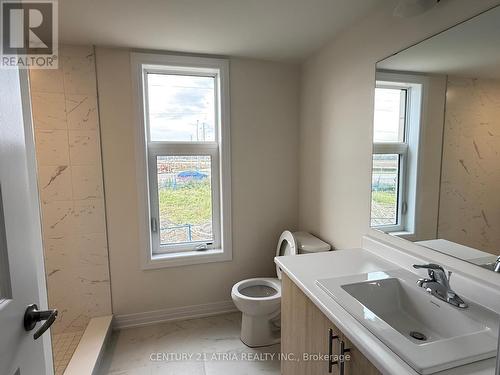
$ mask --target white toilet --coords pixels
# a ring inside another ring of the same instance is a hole
[[[277,278],[255,278],[243,280],[235,284],[232,289],[231,296],[236,306],[242,313],[241,341],[250,347],[269,346],[280,342],[281,282],[281,270],[276,266]],[[284,231],[280,237],[277,247],[276,256],[282,256],[322,252],[331,250],[331,246],[318,238],[306,232],[296,232]]]

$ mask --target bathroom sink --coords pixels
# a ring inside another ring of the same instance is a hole
[[[425,375],[480,360],[495,357],[497,341],[498,315],[491,311],[470,301],[468,309],[459,309],[432,296],[416,285],[417,275],[401,269],[393,271],[379,272],[343,277],[317,280],[317,284],[348,312],[419,373]]]

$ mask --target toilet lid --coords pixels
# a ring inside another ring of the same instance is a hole
[[[279,239],[277,247],[276,256],[280,256],[297,255],[297,243],[295,237],[291,231],[285,230],[281,235]],[[276,265],[277,276],[281,281],[281,272],[280,268]]]

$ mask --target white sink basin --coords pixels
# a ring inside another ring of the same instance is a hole
[[[499,316],[493,312],[470,301],[468,309],[460,309],[450,305],[430,295],[423,289],[416,285],[417,275],[404,270],[379,272],[336,278],[317,280],[317,284],[369,330],[420,374],[428,374],[496,356],[497,337]]]

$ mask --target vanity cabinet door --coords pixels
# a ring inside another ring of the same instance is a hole
[[[282,353],[288,357],[281,360],[281,375],[339,375],[338,366],[333,365],[330,373],[327,357],[329,353],[329,330],[333,328],[334,334],[340,334],[336,327],[326,317],[303,293],[290,279],[283,274],[282,285],[281,330],[282,334],[281,347]],[[332,353],[337,353],[339,349],[338,339],[333,341]],[[321,356],[321,358],[311,357],[315,355]]]
[[[343,333],[341,336],[344,342],[345,348],[349,349],[350,360],[345,362],[345,370],[343,375],[382,375],[373,364],[354,346]]]
[[[382,374],[370,362],[349,340],[312,302],[290,279],[283,274],[282,284],[281,331],[281,350],[284,355],[293,355],[294,361],[290,358],[281,360],[281,371],[282,375],[378,375]],[[332,341],[332,355],[340,355],[340,343],[344,343],[344,348],[349,349],[349,360],[344,362],[344,372],[340,374],[340,365],[333,365],[330,372],[327,358],[329,354],[329,329],[339,338]],[[322,359],[309,358],[304,360],[304,353],[311,355],[316,354],[323,355]]]

